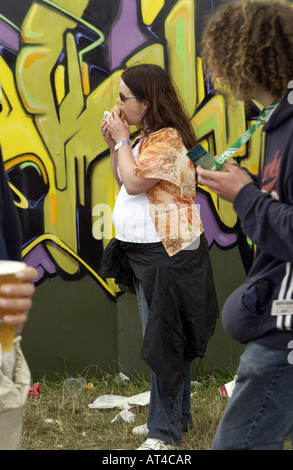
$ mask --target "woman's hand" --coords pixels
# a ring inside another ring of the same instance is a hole
[[[116,143],[120,140],[128,140],[130,137],[130,133],[129,126],[125,118],[122,121],[115,108],[108,118],[102,120],[100,126],[103,137],[106,142],[111,150],[114,150]]]
[[[115,108],[109,117],[107,121],[107,127],[110,134],[112,138],[115,142],[116,143],[121,140],[129,140],[130,136],[130,131],[128,123],[126,119],[124,117],[123,122],[121,119]]]
[[[105,119],[104,118],[101,122],[100,127],[102,135],[110,150],[114,151],[114,150],[116,143],[116,142],[112,137],[109,130],[108,125],[108,121]]]
[[[35,286],[31,283],[37,278],[38,274],[36,269],[32,267],[28,267],[14,275],[22,283],[14,284],[3,284],[0,289],[0,309],[5,310],[13,310],[17,312],[17,315],[11,315],[7,314],[2,317],[2,321],[6,324],[16,326],[16,328],[20,330],[27,321],[29,311],[32,305],[32,297],[35,292]]]

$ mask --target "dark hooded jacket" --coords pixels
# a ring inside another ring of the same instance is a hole
[[[234,202],[234,208],[240,220],[243,231],[253,242],[257,246],[253,264],[247,276],[245,283],[232,293],[225,304],[222,314],[224,328],[235,339],[242,343],[253,341],[269,347],[286,350],[293,336],[293,179],[293,106],[290,102],[290,95],[286,95],[265,124],[263,129],[265,140],[262,170],[260,172],[257,184],[249,184],[242,188]]]
[[[11,192],[8,184],[3,165],[1,150],[0,148],[0,259],[5,260],[9,259],[14,260],[20,260],[21,256],[21,233],[19,221],[17,214],[16,208],[13,201]]]

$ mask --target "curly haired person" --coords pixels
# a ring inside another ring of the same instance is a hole
[[[293,345],[293,175],[293,110],[291,94],[293,75],[293,8],[289,3],[272,1],[241,1],[227,4],[217,10],[205,27],[202,42],[202,58],[212,80],[219,90],[245,101],[256,100],[265,108],[275,101],[276,105],[263,126],[263,146],[260,157],[259,172],[256,178],[234,163],[225,163],[220,171],[209,171],[197,166],[198,183],[207,186],[221,198],[232,202],[244,232],[256,246],[254,261],[245,281],[226,301],[222,314],[223,325],[229,335],[246,346],[237,371],[235,387],[214,438],[212,450],[283,450],[285,438],[293,433],[293,365],[289,355]]]

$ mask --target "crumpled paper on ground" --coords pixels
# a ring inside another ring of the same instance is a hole
[[[130,411],[126,409],[125,409],[115,416],[114,419],[111,420],[111,423],[113,423],[117,421],[124,421],[130,423],[134,422],[135,420],[135,415]]]
[[[145,406],[149,404],[150,400],[150,391],[129,397],[126,397],[118,395],[104,395],[97,398],[93,403],[88,405],[90,408],[97,409],[108,409],[115,408],[128,409],[134,406]]]
[[[220,393],[223,398],[230,398],[232,395],[235,385],[235,380],[233,380],[220,387],[219,388]]]
[[[140,394],[129,397],[126,397],[118,395],[104,395],[97,398],[93,403],[88,405],[91,408],[100,410],[105,409],[120,408],[124,409],[114,417],[111,421],[112,423],[121,421],[125,421],[131,423],[135,421],[135,415],[129,410],[136,406],[145,406],[149,404],[150,400],[150,392],[145,392]]]

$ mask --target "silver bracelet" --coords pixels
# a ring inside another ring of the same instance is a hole
[[[115,146],[115,151],[116,151],[121,147],[125,145],[129,145],[130,147],[131,143],[130,140],[123,140],[125,139],[118,141],[116,145]]]

